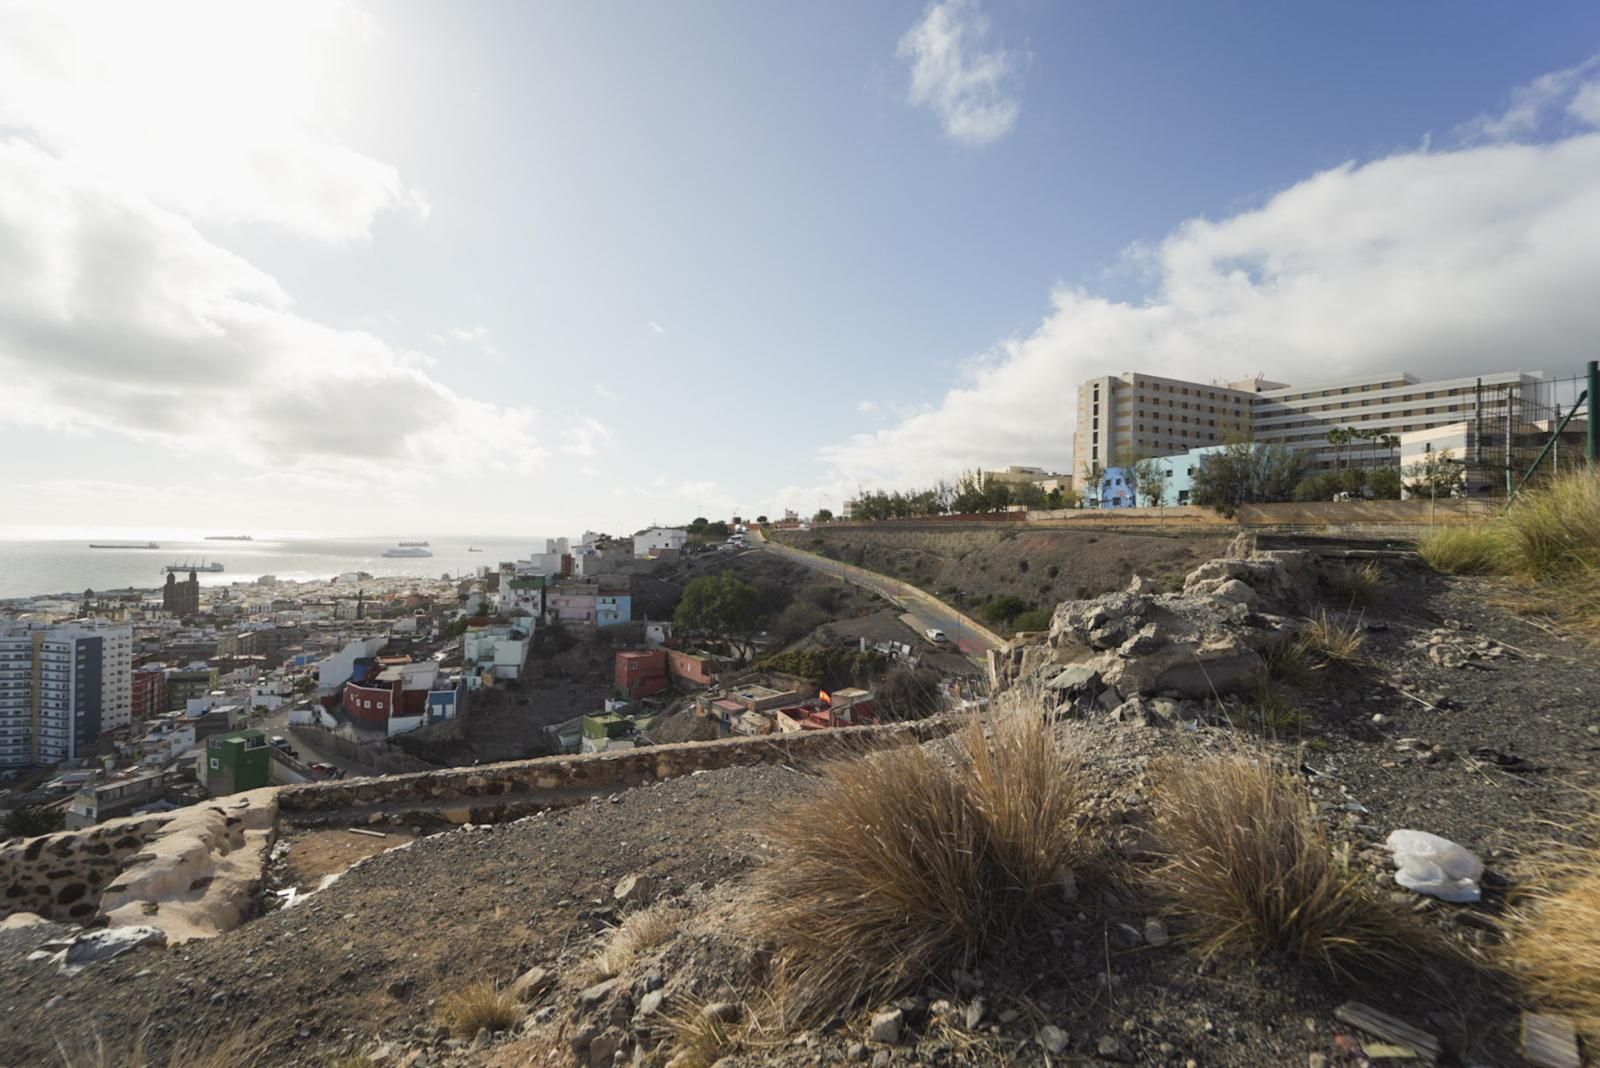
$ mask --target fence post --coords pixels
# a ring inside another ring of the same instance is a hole
[[[1596,401],[1600,396],[1600,361],[1592,361],[1587,364],[1587,410],[1586,414],[1587,432],[1587,444],[1586,457],[1588,465],[1592,468],[1600,461],[1600,423],[1596,417],[1600,404]]]

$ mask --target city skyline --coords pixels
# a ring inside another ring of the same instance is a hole
[[[859,486],[894,488],[1015,462],[1069,470],[1078,382],[1127,370],[1201,381],[1264,374],[1294,384],[1399,370],[1430,378],[1515,370],[1574,374],[1600,337],[1600,311],[1585,292],[1600,263],[1600,11],[1561,3],[1516,21],[1483,4],[1437,11],[1134,10],[950,0],[871,7],[571,10],[513,5],[13,5],[0,14],[0,376],[1,537],[52,531],[290,531],[310,534],[623,532],[703,515],[837,508]]]

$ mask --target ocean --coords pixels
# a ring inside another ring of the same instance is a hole
[[[377,576],[453,577],[473,574],[479,566],[495,567],[501,561],[524,557],[544,547],[545,537],[491,537],[472,539],[457,536],[433,537],[419,535],[402,538],[294,538],[229,541],[156,539],[159,549],[90,549],[90,541],[143,543],[145,539],[97,538],[38,540],[0,540],[0,599],[129,588],[159,588],[165,581],[165,564],[210,561],[223,563],[223,572],[200,572],[197,577],[203,586],[223,586],[271,575],[281,580],[324,580],[345,572],[364,571]],[[381,554],[400,540],[428,540],[432,557],[394,559]]]

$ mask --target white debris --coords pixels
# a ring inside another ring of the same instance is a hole
[[[1484,866],[1474,854],[1452,841],[1427,832],[1401,829],[1393,831],[1385,843],[1393,853],[1397,869],[1394,880],[1400,886],[1450,902],[1477,902],[1481,896],[1477,880],[1481,877]]]

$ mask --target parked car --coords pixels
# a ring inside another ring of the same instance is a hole
[[[269,740],[270,745],[282,751],[286,752],[290,751],[290,743],[284,736],[272,736]]]
[[[943,631],[937,628],[928,628],[925,632],[925,636],[927,640],[936,644],[940,644],[945,643],[949,640]]]

